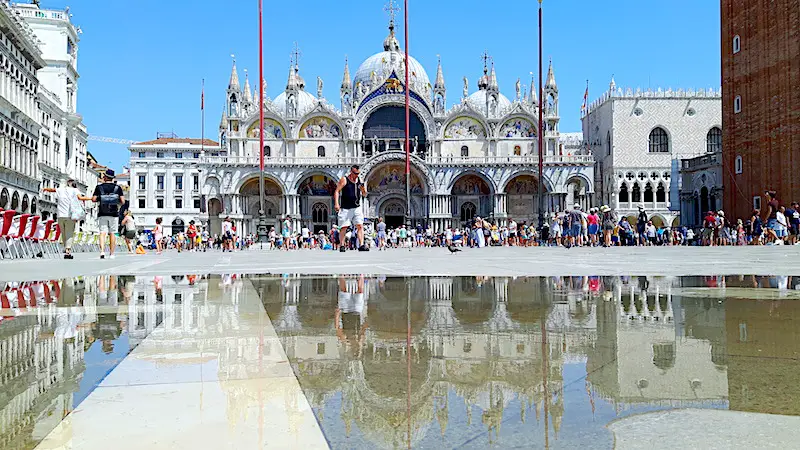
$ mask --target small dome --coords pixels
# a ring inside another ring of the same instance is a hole
[[[482,89],[470,95],[467,100],[472,107],[478,111],[485,112],[487,103],[487,90]],[[502,94],[498,93],[498,99],[497,112],[498,114],[505,109],[511,106],[511,102]]]
[[[301,115],[316,104],[316,99],[313,95],[300,89],[297,93],[297,116]],[[283,92],[274,99],[272,103],[281,114],[286,114],[286,106],[287,96],[286,92]]]

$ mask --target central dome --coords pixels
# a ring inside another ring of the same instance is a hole
[[[405,55],[400,49],[399,44],[394,34],[394,26],[390,23],[390,33],[384,42],[384,51],[367,58],[359,67],[356,72],[353,86],[354,90],[363,89],[368,93],[373,91],[383,84],[394,72],[401,82],[405,83]],[[427,101],[430,99],[432,86],[429,78],[423,66],[413,57],[409,56],[409,80],[412,90]]]

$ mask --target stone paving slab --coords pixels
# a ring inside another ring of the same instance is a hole
[[[759,247],[678,247],[554,248],[499,248],[467,249],[452,256],[445,248],[401,249],[344,253],[315,250],[282,251],[252,250],[231,253],[209,252],[167,252],[162,255],[120,255],[115,259],[100,260],[97,254],[77,254],[74,260],[42,260],[0,261],[0,281],[38,280],[101,274],[129,275],[184,274],[193,273],[216,274],[232,273],[249,274],[270,274],[291,273],[328,275],[355,274],[424,276],[535,276],[648,275],[676,276],[691,275],[800,275],[800,246]]]

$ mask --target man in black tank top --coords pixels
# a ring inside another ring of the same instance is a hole
[[[346,252],[346,236],[348,229],[356,228],[358,239],[359,251],[368,251],[369,249],[364,240],[363,226],[364,218],[360,202],[362,196],[366,198],[367,192],[365,186],[361,181],[359,177],[360,173],[360,169],[358,165],[354,165],[347,176],[341,178],[338,183],[334,195],[334,208],[338,215],[338,222],[340,230],[340,252]]]

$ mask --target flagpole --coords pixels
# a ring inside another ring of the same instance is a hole
[[[543,114],[542,110],[543,104],[543,74],[542,51],[542,0],[538,0],[539,2],[538,18],[539,32],[539,82],[539,103],[538,108],[539,112],[538,117],[538,188],[538,205],[539,227],[541,229],[544,222],[544,206],[543,183],[543,135],[544,131],[543,122]]]
[[[409,41],[408,6],[408,0],[404,0],[404,24],[405,28],[404,32],[405,40],[405,127],[405,142],[406,164],[405,168],[406,188],[406,225],[411,227],[411,210],[410,187],[410,129],[410,96],[409,73]]]
[[[204,155],[204,98],[204,79],[202,79],[201,86],[201,155],[205,156]]]
[[[267,238],[265,210],[264,185],[264,171],[265,165],[264,156],[264,84],[263,61],[263,0],[258,0],[259,40],[259,144],[259,166],[260,170],[259,175],[259,207],[257,228],[258,238],[262,246]]]

